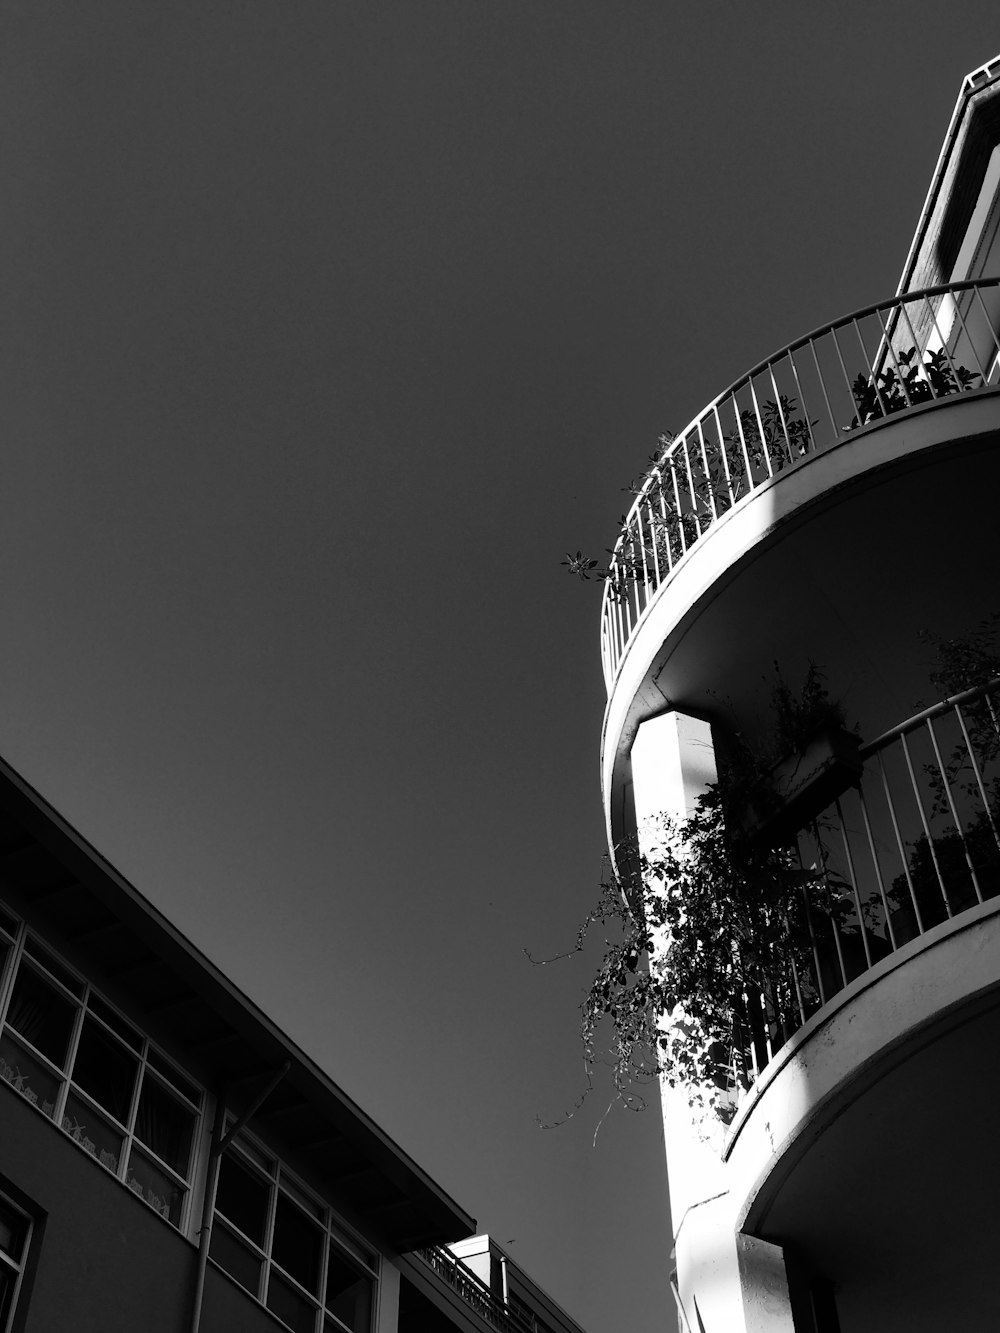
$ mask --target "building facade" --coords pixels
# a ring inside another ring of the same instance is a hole
[[[13,771],[0,762],[0,1333],[45,1333],[64,1326],[106,1333],[259,1333],[283,1329],[301,1333],[581,1333],[486,1237],[474,1238],[475,1223],[396,1144]],[[442,1246],[461,1241],[458,1258]]]
[[[856,1333],[997,1327],[1000,1299],[991,1277],[997,1234],[992,1197],[1000,1165],[991,1124],[998,1086],[990,1052],[1000,1034],[1000,693],[993,573],[997,564],[993,502],[1000,471],[1000,58],[966,77],[896,296],[817,329],[754,368],[700,412],[651,468],[624,523],[605,586],[601,645],[608,695],[602,740],[602,783],[609,845],[621,864],[632,845],[651,855],[663,814],[682,822],[746,751],[769,756],[766,811],[729,807],[745,846],[776,846],[798,878],[781,954],[770,977],[733,994],[727,1116],[704,1115],[683,1090],[663,1093],[680,1327],[693,1333]],[[848,724],[823,727],[775,755],[774,662],[786,683],[819,677]]]

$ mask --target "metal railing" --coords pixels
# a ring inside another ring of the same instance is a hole
[[[803,903],[798,938],[789,938],[784,970],[762,994],[742,997],[737,1007],[745,1051],[745,1068],[757,1076],[787,1039],[839,991],[909,942],[1000,894],[1000,679],[959,694],[920,713],[860,749],[863,766],[858,785],[841,796],[798,834],[795,855],[801,871]]]
[[[526,1317],[518,1310],[510,1306],[473,1272],[448,1250],[441,1247],[432,1247],[415,1251],[416,1256],[420,1259],[460,1297],[467,1306],[487,1324],[501,1333],[537,1333],[541,1326],[536,1320]]]
[[[1000,382],[1000,278],[951,284],[908,293],[850,314],[807,335],[754,368],[706,407],[659,455],[639,486],[613,552],[605,584],[601,620],[602,658],[606,685],[610,694],[627,646],[659,593],[690,551],[721,517],[791,465],[840,441],[848,433],[893,414],[963,392],[993,386]]]

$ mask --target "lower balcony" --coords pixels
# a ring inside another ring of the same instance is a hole
[[[990,1280],[997,1238],[993,1196],[1000,1163],[994,1124],[1000,1077],[994,1054],[1000,1042],[1000,680],[942,702],[863,747],[861,779],[800,830],[796,845],[815,897],[803,910],[804,928],[765,994],[741,998],[743,1034],[755,1076],[732,1123],[726,1150],[726,1175],[742,1202],[741,1230],[793,1252],[835,1290],[841,1333],[994,1328],[1000,1303]]]

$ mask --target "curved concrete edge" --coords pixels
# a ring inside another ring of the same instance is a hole
[[[740,566],[770,541],[777,540],[793,521],[805,521],[811,509],[833,503],[840,489],[874,477],[879,471],[934,449],[965,443],[1000,428],[1000,390],[990,389],[925,404],[897,417],[885,418],[804,459],[770,479],[728,511],[692,549],[660,589],[626,648],[605,712],[601,740],[601,777],[608,843],[612,851],[624,836],[624,792],[630,748],[641,722],[672,705],[653,684],[653,676],[702,611],[737,573]]]
[[[1000,900],[990,900],[931,930],[870,969],[819,1011],[786,1045],[764,1073],[731,1128],[725,1154],[727,1183],[738,1206],[739,1224],[752,1230],[762,1195],[791,1172],[799,1158],[848,1104],[913,1052],[968,1015],[978,999],[1000,987]]]

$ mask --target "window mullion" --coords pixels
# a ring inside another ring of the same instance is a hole
[[[65,1109],[81,1034],[86,1003],[86,996],[89,992],[89,985],[85,990],[83,999],[74,997],[77,1007],[69,1043],[60,1087],[56,1098],[53,1118],[56,1125],[61,1129],[65,1113]]]
[[[21,922],[12,939],[10,955],[7,961],[7,975],[5,979],[0,978],[0,1030],[6,1021],[7,1012],[16,974],[23,951],[23,942],[26,928]]]
[[[277,1168],[275,1165],[274,1172],[270,1177],[268,1214],[264,1239],[264,1261],[262,1276],[264,1290],[262,1299],[266,1305],[269,1294],[272,1260],[272,1252],[276,1214],[278,1189],[276,1176]]]
[[[127,1180],[129,1167],[131,1163],[132,1151],[134,1140],[134,1130],[140,1094],[144,1082],[149,1041],[148,1037],[143,1037],[141,1050],[138,1054],[138,1065],[126,1127],[124,1150],[122,1154],[123,1164],[123,1172],[122,1179]]]

